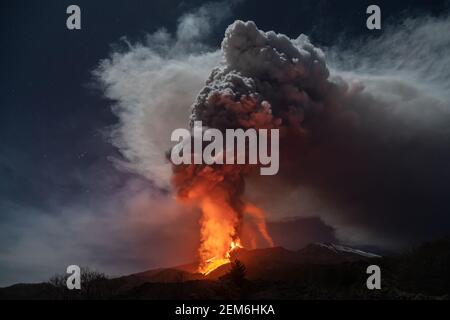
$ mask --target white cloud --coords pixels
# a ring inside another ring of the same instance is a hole
[[[144,175],[161,187],[169,188],[170,166],[164,154],[171,148],[170,135],[174,129],[188,126],[188,120],[193,99],[203,86],[212,68],[220,62],[220,51],[208,50],[202,42],[213,26],[229,15],[229,9],[225,3],[213,3],[204,5],[195,11],[186,14],[180,18],[175,37],[163,28],[148,36],[144,44],[129,45],[127,52],[114,52],[109,59],[102,61],[95,74],[100,83],[104,86],[106,96],[116,102],[112,110],[119,116],[120,122],[111,133],[111,140],[120,150],[128,161],[117,164]]]

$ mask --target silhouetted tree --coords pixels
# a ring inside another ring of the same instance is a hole
[[[228,280],[239,286],[241,286],[245,281],[246,272],[246,268],[245,265],[238,260],[237,259],[232,262],[231,263],[231,268],[229,272],[223,277],[221,278],[224,280]]]
[[[104,298],[108,292],[107,283],[108,277],[103,273],[92,270],[87,267],[81,267],[81,290],[68,290],[66,282],[70,274],[57,274],[51,277],[47,282],[59,290],[59,295],[61,299],[75,299],[79,298],[84,299],[95,299]]]

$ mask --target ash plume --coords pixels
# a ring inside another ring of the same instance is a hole
[[[131,48],[129,52],[118,55],[104,64],[100,74],[109,89],[109,96],[113,96],[127,112],[119,113],[122,123],[116,131],[115,141],[129,157],[128,166],[163,185],[168,185],[168,176],[153,175],[154,163],[139,148],[137,141],[142,145],[161,136],[147,132],[146,121],[157,124],[169,113],[177,118],[177,124],[198,121],[211,128],[280,128],[280,173],[275,177],[262,177],[249,171],[233,177],[233,196],[244,197],[267,212],[267,217],[274,220],[289,216],[317,216],[335,229],[340,240],[352,244],[398,247],[448,234],[450,230],[449,208],[446,194],[450,186],[450,133],[448,127],[450,119],[450,106],[448,98],[449,66],[443,53],[448,47],[450,36],[444,31],[450,23],[448,18],[430,19],[409,22],[378,39],[366,42],[359,50],[353,43],[341,44],[324,52],[303,35],[295,39],[273,32],[263,32],[252,22],[237,21],[228,27],[220,51],[191,53],[165,59],[149,45]],[[146,102],[153,96],[145,86],[153,86],[158,77],[146,76],[158,70],[167,70],[175,65],[179,67],[172,78],[183,75],[186,81],[177,82],[177,87],[158,85],[158,96],[166,97],[157,103]],[[201,178],[196,168],[190,171],[191,175],[181,175],[182,185]],[[391,45],[398,49],[399,55],[383,54]],[[138,84],[131,89],[124,84],[129,77]],[[125,78],[112,77],[119,70],[126,70]],[[130,58],[139,52],[146,52],[142,60]],[[190,90],[180,98],[177,93],[189,86]],[[165,171],[171,167],[169,163],[158,162]],[[191,115],[188,120],[189,105],[193,100]],[[417,59],[408,51],[420,52]],[[175,106],[168,102],[178,96]],[[139,106],[139,118],[133,106]],[[193,60],[198,69],[191,69]],[[158,60],[158,66],[152,62]]]

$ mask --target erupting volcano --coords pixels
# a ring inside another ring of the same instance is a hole
[[[229,129],[278,129],[283,137],[303,134],[300,127],[304,111],[305,104],[309,104],[308,95],[301,87],[308,87],[327,78],[328,72],[323,62],[321,51],[312,46],[306,37],[299,38],[297,46],[285,36],[259,31],[253,22],[237,21],[227,29],[222,45],[224,59],[223,64],[213,70],[205,86],[201,91],[193,105],[190,126],[193,131],[195,121],[201,121],[207,128],[214,128],[223,132]],[[255,173],[260,164],[241,164],[237,165],[221,164],[208,165],[204,164],[173,165],[173,174],[172,181],[180,201],[196,205],[202,212],[200,224],[199,272],[206,274],[229,261],[231,251],[238,247],[245,247],[251,249],[264,242],[265,246],[273,246],[273,242],[267,231],[263,210],[244,199],[245,177]],[[256,65],[251,64],[254,59],[261,62]],[[198,143],[193,134],[192,145]],[[233,157],[243,150],[237,150]],[[224,146],[224,155],[228,152]]]
[[[311,107],[312,101],[304,88],[315,92],[316,82],[322,83],[328,76],[328,71],[323,61],[322,52],[310,44],[306,37],[300,37],[295,43],[283,35],[278,35],[272,32],[266,33],[258,30],[253,22],[237,21],[227,28],[222,45],[223,63],[212,71],[211,75],[193,105],[190,126],[193,131],[195,121],[201,121],[205,127],[219,129],[222,133],[228,129],[278,129],[282,137],[300,135],[304,132],[299,128],[306,107]],[[230,252],[237,247],[255,248],[262,241],[268,246],[273,246],[273,242],[267,231],[263,210],[244,199],[245,177],[254,174],[259,165],[199,164],[173,165],[172,183],[175,187],[179,201],[187,203],[193,203],[203,212],[200,221],[201,242],[199,250],[200,262],[198,271],[206,275],[219,266],[229,262]],[[194,136],[192,143],[197,143]],[[224,148],[224,154],[229,151]]]

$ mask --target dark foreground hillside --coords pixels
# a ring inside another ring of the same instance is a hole
[[[338,245],[326,244],[312,244],[299,251],[291,251],[281,248],[235,251],[233,258],[237,264],[223,266],[206,277],[194,272],[195,268],[194,264],[167,269],[157,269],[118,278],[109,279],[101,274],[92,273],[82,281],[82,291],[70,291],[65,288],[63,277],[56,277],[47,283],[35,284],[20,284],[0,289],[0,299],[450,299],[450,241],[444,240],[426,244],[400,255],[382,257]],[[368,290],[366,286],[366,267],[372,264],[380,265],[382,272],[381,290]]]

